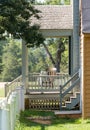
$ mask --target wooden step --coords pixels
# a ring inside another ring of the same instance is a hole
[[[65,118],[80,118],[82,116],[82,112],[80,110],[78,111],[56,111],[54,112],[56,116],[62,117]]]
[[[66,107],[68,109],[73,109],[79,102],[80,104],[80,92],[76,92],[75,95],[75,96],[70,97],[70,101],[66,101],[65,103],[65,107],[64,108]]]

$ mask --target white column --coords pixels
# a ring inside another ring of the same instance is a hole
[[[20,110],[24,110],[25,108],[25,99],[24,94],[25,94],[28,87],[28,76],[27,78],[28,74],[28,49],[26,45],[25,46],[25,42],[26,41],[22,40],[22,87],[20,89],[20,103],[21,101],[20,106]]]
[[[79,71],[79,65],[80,67],[79,63],[80,65],[79,61],[80,56],[79,58],[80,55],[80,51],[79,53],[80,46],[79,33],[79,0],[73,0],[73,73],[75,73],[78,69]]]
[[[28,87],[28,77],[25,76],[28,76],[28,49],[26,45],[25,46],[25,42],[26,41],[22,40],[22,80],[23,86],[26,90]]]

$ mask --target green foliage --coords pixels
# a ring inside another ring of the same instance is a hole
[[[70,4],[70,0],[65,0],[65,4],[68,5]]]
[[[21,47],[20,43],[21,45],[20,41],[12,39],[8,39],[8,45],[7,43],[5,47],[4,45],[3,56],[2,58],[3,62],[2,60],[3,64],[2,79],[2,81],[11,81],[17,77],[17,76],[21,75],[21,63],[22,65],[21,58]]]
[[[47,66],[46,57],[46,53],[44,48],[42,47],[38,48],[31,48],[29,51],[29,71],[32,72],[40,72],[41,70],[45,70],[46,66]]]
[[[1,75],[3,65],[2,60],[3,51],[3,47],[6,45],[6,41],[1,40],[0,43],[0,73]]]
[[[62,54],[61,65],[60,64],[61,72],[63,72],[67,73],[68,72],[69,62],[68,64],[69,60],[69,57],[68,59],[69,55],[68,48],[68,44],[65,45],[65,50]]]
[[[46,0],[46,4],[56,5],[60,5],[62,0]],[[65,5],[69,5],[70,4],[70,0],[65,0]]]
[[[26,41],[27,46],[29,47],[38,46],[43,43],[44,39],[42,35],[39,31],[39,26],[37,25],[32,25],[31,17],[36,17],[38,19],[40,18],[38,14],[39,13],[41,12],[39,11],[33,7],[30,3],[31,2],[29,2],[25,0],[7,0],[5,1],[0,3],[0,38],[2,38],[5,36],[3,35],[6,30],[7,32],[7,34],[11,34],[14,38],[19,38],[19,39],[21,38]]]
[[[0,98],[6,97],[5,96],[5,91],[4,87],[0,87]]]
[[[60,4],[60,0],[46,0],[46,4],[50,4],[55,5],[56,4]]]
[[[20,40],[8,39],[6,43],[4,45],[2,41],[0,45],[3,46],[1,58],[2,60],[1,65],[2,65],[1,69],[2,67],[2,71],[0,75],[0,80],[3,81],[11,81],[18,76],[21,75],[22,64],[21,57],[21,53],[22,51],[21,46],[22,44]],[[31,48],[28,50],[28,54],[29,58],[28,57],[29,63],[29,71],[32,72],[40,72],[41,70],[45,70],[45,69],[47,65],[46,53],[44,48],[43,47],[37,48],[33,47],[35,48]]]

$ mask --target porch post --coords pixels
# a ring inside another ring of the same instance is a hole
[[[80,65],[79,60],[79,54],[80,56],[79,52],[79,47],[80,47],[79,43],[80,45],[79,41],[80,43],[79,36],[79,0],[73,0],[73,74],[77,71],[79,70],[79,65],[80,67],[79,63]]]
[[[28,74],[28,49],[26,45],[25,46],[25,42],[26,41],[22,40],[22,82],[24,89],[27,89],[28,87],[28,76],[27,78]]]
[[[26,41],[22,40],[22,86],[20,90],[20,94],[21,92],[20,96],[21,104],[20,109],[24,110],[25,108],[25,99],[24,95],[26,92],[28,85],[28,77],[25,76],[28,76],[28,49],[26,45],[25,46],[25,42]]]

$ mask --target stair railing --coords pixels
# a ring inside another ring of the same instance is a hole
[[[62,110],[63,102],[65,96],[70,93],[73,89],[74,88],[80,83],[79,71],[75,73],[64,85],[60,85],[60,110]]]
[[[21,86],[22,84],[22,75],[16,78],[16,79],[9,83],[5,84],[5,97],[7,97],[7,100],[10,95],[16,88]]]

